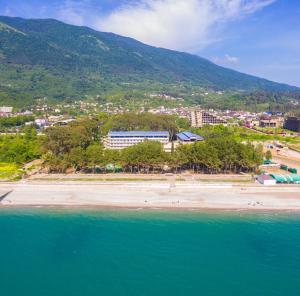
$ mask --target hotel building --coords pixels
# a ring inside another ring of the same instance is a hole
[[[137,144],[146,141],[155,141],[159,142],[165,146],[169,144],[170,138],[169,132],[165,131],[124,131],[126,132],[120,131],[110,131],[104,141],[104,145],[106,149],[118,150],[126,148]]]

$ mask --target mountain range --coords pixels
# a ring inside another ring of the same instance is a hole
[[[266,80],[219,66],[206,59],[190,54],[146,45],[136,40],[111,33],[99,32],[89,28],[70,25],[53,19],[26,19],[0,16],[0,101],[5,99],[25,96],[38,97],[49,96],[57,99],[76,98],[85,95],[94,95],[114,89],[143,89],[159,87],[171,88],[175,85],[193,86],[216,90],[286,92],[299,91],[299,88]]]

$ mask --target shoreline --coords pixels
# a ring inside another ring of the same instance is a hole
[[[300,185],[291,185],[264,186],[255,184],[242,184],[215,182],[216,183],[206,182],[191,182],[187,183],[173,182],[160,182],[156,181],[144,182],[106,182],[92,183],[76,181],[49,182],[45,181],[36,181],[24,182],[14,183],[2,183],[0,186],[0,208],[19,207],[35,207],[74,208],[106,208],[149,209],[188,210],[195,211],[200,210],[219,211],[300,211]]]
[[[235,214],[244,213],[277,213],[296,214],[300,214],[300,209],[286,208],[229,208],[213,207],[215,208],[197,207],[194,208],[190,207],[148,207],[126,206],[115,206],[93,205],[37,205],[31,204],[33,205],[14,205],[6,206],[0,205],[0,215],[2,210],[29,210],[40,209],[62,211],[88,211],[86,212],[93,211],[109,211],[118,210],[122,211],[143,212],[162,212],[185,213],[237,213]]]

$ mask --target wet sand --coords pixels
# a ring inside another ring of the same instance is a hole
[[[256,184],[212,183],[201,183],[197,182],[193,183],[146,182],[94,182],[58,182],[35,181],[37,182],[30,182],[8,183],[0,185],[0,206],[46,206],[79,207],[83,206],[102,207],[150,208],[171,208],[194,209],[223,209],[246,210],[300,210],[300,186],[292,185],[287,185],[283,186],[279,185],[269,187]]]

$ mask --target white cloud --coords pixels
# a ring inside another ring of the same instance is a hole
[[[227,66],[231,65],[238,64],[240,60],[238,57],[229,55],[230,54],[225,54],[224,56],[220,57],[213,57],[212,60],[215,63],[221,65]]]
[[[58,9],[57,14],[57,18],[67,23],[81,26],[89,24],[89,20],[88,15],[94,15],[95,12],[90,10],[90,0],[83,0],[79,1],[71,0],[65,0],[62,4]]]
[[[186,51],[195,52],[220,39],[220,29],[228,22],[253,13],[275,2],[277,0],[143,0],[141,1],[134,1],[120,7],[109,14],[96,19],[92,26],[100,30],[112,32],[137,39],[145,43],[156,46]]]
[[[227,54],[225,56],[225,60],[230,63],[234,63],[234,64],[239,62],[239,58],[234,56],[231,56]]]
[[[7,16],[12,16],[12,12],[10,8],[8,7],[2,7],[4,8],[0,8],[0,15]]]
[[[82,11],[79,10],[78,4],[75,3],[77,2],[71,1],[65,1],[58,11],[58,18],[63,21],[72,24],[79,25],[83,25],[84,23],[84,18],[82,14]]]

